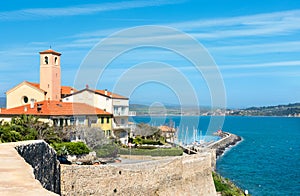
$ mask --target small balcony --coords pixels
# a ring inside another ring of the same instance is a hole
[[[129,124],[118,124],[114,122],[112,123],[113,129],[124,129],[131,128],[127,125]]]
[[[128,113],[126,112],[122,112],[114,111],[113,115],[118,117],[119,116],[128,116]]]
[[[129,111],[128,116],[136,116],[136,111]]]

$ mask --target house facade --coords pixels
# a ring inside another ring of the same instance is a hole
[[[88,88],[81,90],[67,96],[62,99],[62,102],[72,102],[85,103],[113,114],[113,120],[112,125],[113,129],[127,129],[129,128],[128,124],[129,110],[129,99],[120,95],[110,92],[106,90],[92,90]]]

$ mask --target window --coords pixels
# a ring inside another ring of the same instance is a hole
[[[44,64],[48,64],[48,57],[46,55],[44,58]]]
[[[85,117],[78,117],[79,125],[84,125]]]
[[[109,123],[109,117],[106,118],[106,123]]]
[[[104,117],[101,117],[101,124],[105,123],[104,122]]]
[[[27,96],[23,96],[22,98],[22,102],[26,104],[26,102],[27,104],[29,100]]]
[[[70,125],[75,125],[75,119],[76,118],[72,117],[70,119]]]
[[[58,126],[58,119],[53,119],[53,124],[54,126]]]
[[[59,119],[59,126],[62,127],[64,126],[64,119]]]
[[[57,65],[57,57],[54,58],[55,65]]]
[[[122,125],[125,124],[125,119],[121,119],[121,123]]]

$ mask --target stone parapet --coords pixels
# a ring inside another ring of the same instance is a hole
[[[90,166],[68,165],[61,165],[61,191],[62,195],[200,195],[215,196],[216,193],[212,177],[211,158],[211,153],[202,153],[194,155],[177,157],[173,157],[157,160],[150,160],[139,163],[131,164],[121,164]]]

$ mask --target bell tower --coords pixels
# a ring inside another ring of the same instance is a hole
[[[50,99],[51,100],[55,100],[59,101],[61,98],[61,75],[60,62],[60,58],[61,54],[51,49],[50,49],[40,52],[40,88],[48,93],[46,95],[46,100]]]

